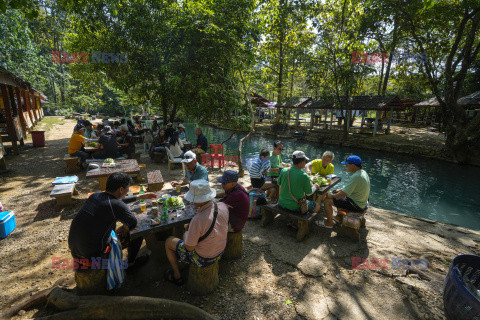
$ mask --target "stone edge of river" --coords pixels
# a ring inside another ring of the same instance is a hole
[[[320,143],[328,143],[334,145],[359,148],[377,151],[383,151],[398,154],[414,156],[418,156],[425,158],[440,160],[459,164],[451,158],[453,157],[447,157],[444,149],[440,147],[425,145],[421,139],[410,141],[406,140],[402,142],[384,141],[379,140],[369,135],[361,135],[349,133],[346,137],[342,130],[333,130],[326,132],[312,132],[305,129],[306,135],[301,139],[306,141]],[[291,133],[297,129],[292,125],[288,130],[282,132],[281,134],[273,132],[270,128],[256,127],[255,134],[260,133],[277,138],[286,139],[295,139]],[[212,122],[205,123],[205,124],[216,128],[230,131],[248,133],[248,131],[244,130],[234,129],[219,125]],[[480,166],[480,159],[475,162],[471,161],[468,165]]]

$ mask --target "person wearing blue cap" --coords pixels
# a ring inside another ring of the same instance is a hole
[[[331,193],[327,193],[323,196],[325,211],[328,220],[320,224],[330,229],[334,225],[333,218],[333,206],[337,207],[337,209],[343,209],[352,212],[362,212],[367,208],[370,190],[370,182],[369,177],[366,171],[362,169],[362,162],[361,158],[355,155],[347,157],[346,161],[340,163],[346,165],[346,171],[352,174],[347,184],[344,188],[335,190]]]
[[[238,183],[238,173],[231,170],[226,170],[221,177],[217,178],[217,181],[221,183],[224,193],[218,193],[216,197],[222,199],[221,201],[227,205],[229,209],[229,232],[240,232],[243,228],[248,218],[250,204],[248,192]]]

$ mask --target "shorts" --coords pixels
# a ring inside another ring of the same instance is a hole
[[[251,178],[251,183],[253,188],[257,188],[258,189],[262,188],[263,184],[264,186],[265,180],[266,179],[260,178]]]
[[[181,240],[177,243],[175,252],[177,257],[178,261],[194,265],[198,267],[206,267],[214,263],[220,259],[223,253],[223,252],[216,257],[212,258],[204,258],[198,255],[195,250],[189,252],[185,247],[184,242],[185,241]]]
[[[315,201],[307,200],[308,212],[313,212],[317,205],[317,203]],[[283,207],[279,205],[282,209],[288,211],[296,213],[300,213],[300,209],[294,210],[288,209]]]
[[[335,207],[349,211],[354,212],[363,212],[365,209],[360,208],[351,198],[347,197],[342,197],[344,198],[334,198],[333,201]]]

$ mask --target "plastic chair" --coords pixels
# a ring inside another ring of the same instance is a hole
[[[213,168],[215,164],[215,161],[218,161],[219,168],[222,168],[224,165],[225,167],[224,160],[224,156],[223,151],[224,153],[223,145],[219,144],[210,144],[210,153],[212,157],[211,166]]]

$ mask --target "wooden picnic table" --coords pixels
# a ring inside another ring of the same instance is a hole
[[[194,204],[183,199],[185,207],[181,209],[176,209],[175,212],[171,213],[167,221],[163,221],[159,224],[155,225],[151,225],[151,219],[154,217],[151,212],[152,200],[145,200],[147,207],[145,211],[141,213],[140,205],[140,201],[137,201],[128,205],[131,211],[134,212],[137,219],[137,225],[134,229],[130,231],[130,237],[133,238],[143,237],[153,233],[175,228],[181,229],[180,233],[182,233],[185,224],[190,222],[194,215],[196,208]],[[179,196],[175,189],[167,189],[160,191],[154,193],[157,194],[157,199],[163,197],[163,195],[168,194],[172,196]],[[181,190],[180,194],[184,194],[188,191],[188,187],[184,186]],[[158,207],[158,216],[162,216],[161,207]]]
[[[100,166],[100,170],[95,172],[88,171],[86,174],[86,179],[98,179],[99,183],[100,190],[105,190],[108,177],[111,173],[122,172],[128,174],[137,174],[137,181],[140,177],[140,168],[136,159],[126,159],[124,160],[114,160],[115,164],[115,167],[102,167],[104,160],[94,161],[92,162],[97,162]]]
[[[100,150],[100,148],[96,147],[84,147],[85,152],[90,153],[92,153],[98,150]]]

